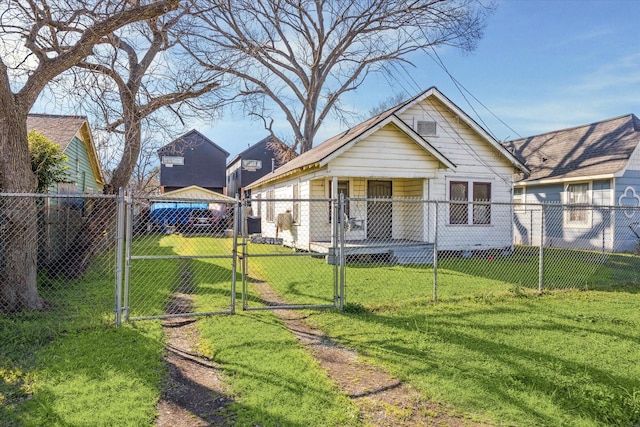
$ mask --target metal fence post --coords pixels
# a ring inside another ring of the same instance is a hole
[[[124,321],[129,321],[129,303],[130,281],[131,254],[131,250],[133,230],[133,211],[132,198],[129,194],[125,194],[124,198],[125,206],[125,219],[126,217],[125,225],[126,229],[125,236],[125,260],[124,283],[124,287],[123,304],[122,309],[124,313]]]
[[[336,220],[339,213],[338,201],[331,196],[329,202],[331,207],[330,212],[332,217],[331,224],[331,244],[329,249],[328,260],[331,260],[333,264],[333,274],[334,296],[334,305],[336,308],[340,306],[339,281],[340,272],[339,263],[338,229]]]
[[[239,224],[244,224],[245,219],[244,214],[245,210],[240,207],[239,193],[236,193],[235,203],[233,212],[234,218],[233,224],[232,263],[231,304],[230,308],[231,314],[235,314],[236,294],[237,267],[238,245],[238,236],[240,228],[245,231],[246,227],[239,227]]]
[[[117,202],[117,213],[116,242],[116,258],[115,281],[115,319],[117,327],[121,325],[122,305],[122,278],[123,256],[124,250],[123,246],[124,242],[124,216],[125,212],[124,195],[124,189],[120,187]]]
[[[345,206],[344,194],[341,193],[340,196],[338,209],[339,215],[339,221],[336,221],[336,224],[340,224],[339,231],[339,243],[340,247],[339,268],[340,288],[339,292],[340,310],[343,311],[345,303],[345,267],[346,263],[344,250],[345,246],[345,230],[344,221],[345,215],[344,204]]]
[[[247,251],[248,233],[247,227],[243,227],[242,235],[241,252],[240,258],[241,274],[241,281],[242,295],[241,299],[242,303],[242,310],[246,310],[248,306],[247,290],[248,286],[247,278],[248,276],[247,259],[248,255]],[[249,200],[245,199],[243,212],[246,212],[246,206],[252,202]],[[243,221],[245,220],[243,217]]]
[[[434,232],[434,237],[433,260],[433,300],[437,302],[437,281],[438,247],[438,218],[439,206],[437,200],[435,203],[435,209]]]
[[[602,231],[602,252],[601,263],[604,264],[606,260],[606,254],[605,250],[606,244],[605,232],[607,227],[606,226],[607,222],[606,222],[603,217],[602,224],[603,224]],[[611,207],[609,207],[608,210],[608,218],[610,226],[611,227],[612,227],[611,222]]]
[[[543,257],[544,235],[544,222],[545,214],[544,216],[545,209],[545,205],[541,206],[540,234],[539,257],[539,270],[538,275],[539,273],[538,284],[538,291],[541,292],[543,291],[543,271],[544,273],[543,264]]]

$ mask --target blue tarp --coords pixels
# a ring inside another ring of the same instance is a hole
[[[158,225],[163,227],[167,226],[171,226],[187,224],[190,213],[194,209],[208,209],[208,203],[188,202],[152,202],[150,210],[150,220],[154,225]]]

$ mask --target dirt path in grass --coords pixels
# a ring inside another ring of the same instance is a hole
[[[232,420],[228,419],[224,411],[227,404],[231,402],[221,377],[219,367],[205,357],[198,353],[197,344],[199,340],[195,318],[177,317],[163,321],[163,325],[166,341],[166,349],[164,361],[168,369],[168,376],[166,385],[157,407],[158,415],[156,419],[156,426],[161,427],[204,426],[217,425],[221,426],[233,424]]]
[[[361,420],[366,426],[488,426],[451,413],[450,409],[423,399],[418,391],[379,369],[359,360],[355,352],[332,343],[320,330],[312,327],[305,320],[304,315],[297,311],[280,309],[273,311],[309,351],[329,376],[339,387],[361,410]],[[258,296],[267,304],[283,304],[282,300],[269,285],[263,282],[254,283]]]
[[[359,360],[355,352],[332,343],[321,331],[309,325],[304,316],[300,311],[279,309],[274,312],[312,355],[318,363],[351,401],[361,409],[361,424],[368,426],[488,426],[454,414],[449,408],[424,400],[418,391],[381,370]],[[162,322],[167,345],[164,359],[168,369],[167,383],[157,407],[156,427],[221,426],[234,425],[234,420],[226,413],[225,408],[231,401],[218,366],[198,353],[199,336],[196,325],[196,317],[175,317]],[[167,308],[167,313],[177,315],[190,312],[192,308],[191,294],[185,292],[191,286],[179,286]],[[267,283],[258,282],[253,284],[259,296],[267,304],[283,304],[282,300]],[[182,278],[186,282],[190,281],[186,270]]]
[[[181,427],[222,426],[233,425],[233,421],[224,411],[230,400],[219,367],[198,352],[199,335],[195,317],[178,316],[164,320],[162,324],[166,345],[164,360],[168,370],[167,382],[157,406],[158,414],[155,425],[159,427]],[[189,292],[194,288],[190,266],[186,262],[181,268],[176,289],[165,310],[167,314],[177,315],[193,312],[192,296]]]

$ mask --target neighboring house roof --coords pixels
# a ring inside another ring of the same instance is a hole
[[[235,199],[219,193],[194,185],[182,188],[162,194],[161,197],[174,198],[209,199],[232,201],[235,201]]]
[[[505,146],[526,163],[531,171],[530,175],[517,182],[524,183],[541,183],[566,180],[571,179],[618,176],[623,174],[630,158],[640,141],[640,121],[633,113],[611,119],[506,142]]]
[[[96,181],[100,184],[105,184],[104,176],[98,158],[91,131],[86,117],[82,116],[52,115],[46,114],[29,114],[27,118],[27,132],[35,130],[60,147],[63,154],[75,136],[84,142]]]
[[[329,139],[285,164],[271,173],[253,183],[248,187],[254,187],[310,167],[320,167],[337,157],[357,143],[388,124],[392,123],[437,159],[440,163],[449,168],[456,169],[455,165],[433,146],[428,141],[428,137],[424,138],[398,117],[400,114],[412,106],[429,97],[435,97],[452,111],[462,120],[505,157],[517,168],[524,172],[528,170],[521,161],[514,156],[463,111],[447,98],[434,86],[420,94]]]
[[[225,157],[229,155],[229,153],[221,147],[215,143],[198,131],[193,129],[184,134],[173,140],[173,141],[157,150],[158,155],[162,156],[161,155],[166,152],[171,152],[173,147],[174,146],[181,143],[190,143],[186,141],[197,141],[198,143],[205,142],[210,144],[215,147],[225,155]]]
[[[242,159],[246,154],[250,152],[254,149],[259,146],[264,145],[266,146],[273,138],[271,135],[266,137],[258,142],[250,146],[246,149],[235,156],[227,163],[227,167],[231,166],[232,165]]]

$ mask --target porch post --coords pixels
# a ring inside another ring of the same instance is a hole
[[[337,230],[336,225],[339,222],[337,216],[338,210],[334,208],[339,205],[337,202],[338,198],[338,178],[334,175],[331,182],[331,192],[330,197],[332,200],[332,207],[331,212],[333,213],[331,219],[331,224],[332,230]],[[331,240],[331,245],[334,246],[337,241],[337,237],[335,233],[332,233]]]
[[[438,226],[439,217],[438,213],[439,209],[439,205],[437,201],[435,201],[434,225],[434,229],[433,231],[434,235],[433,252],[433,300],[437,302],[437,290],[438,284],[437,280],[438,260]]]

